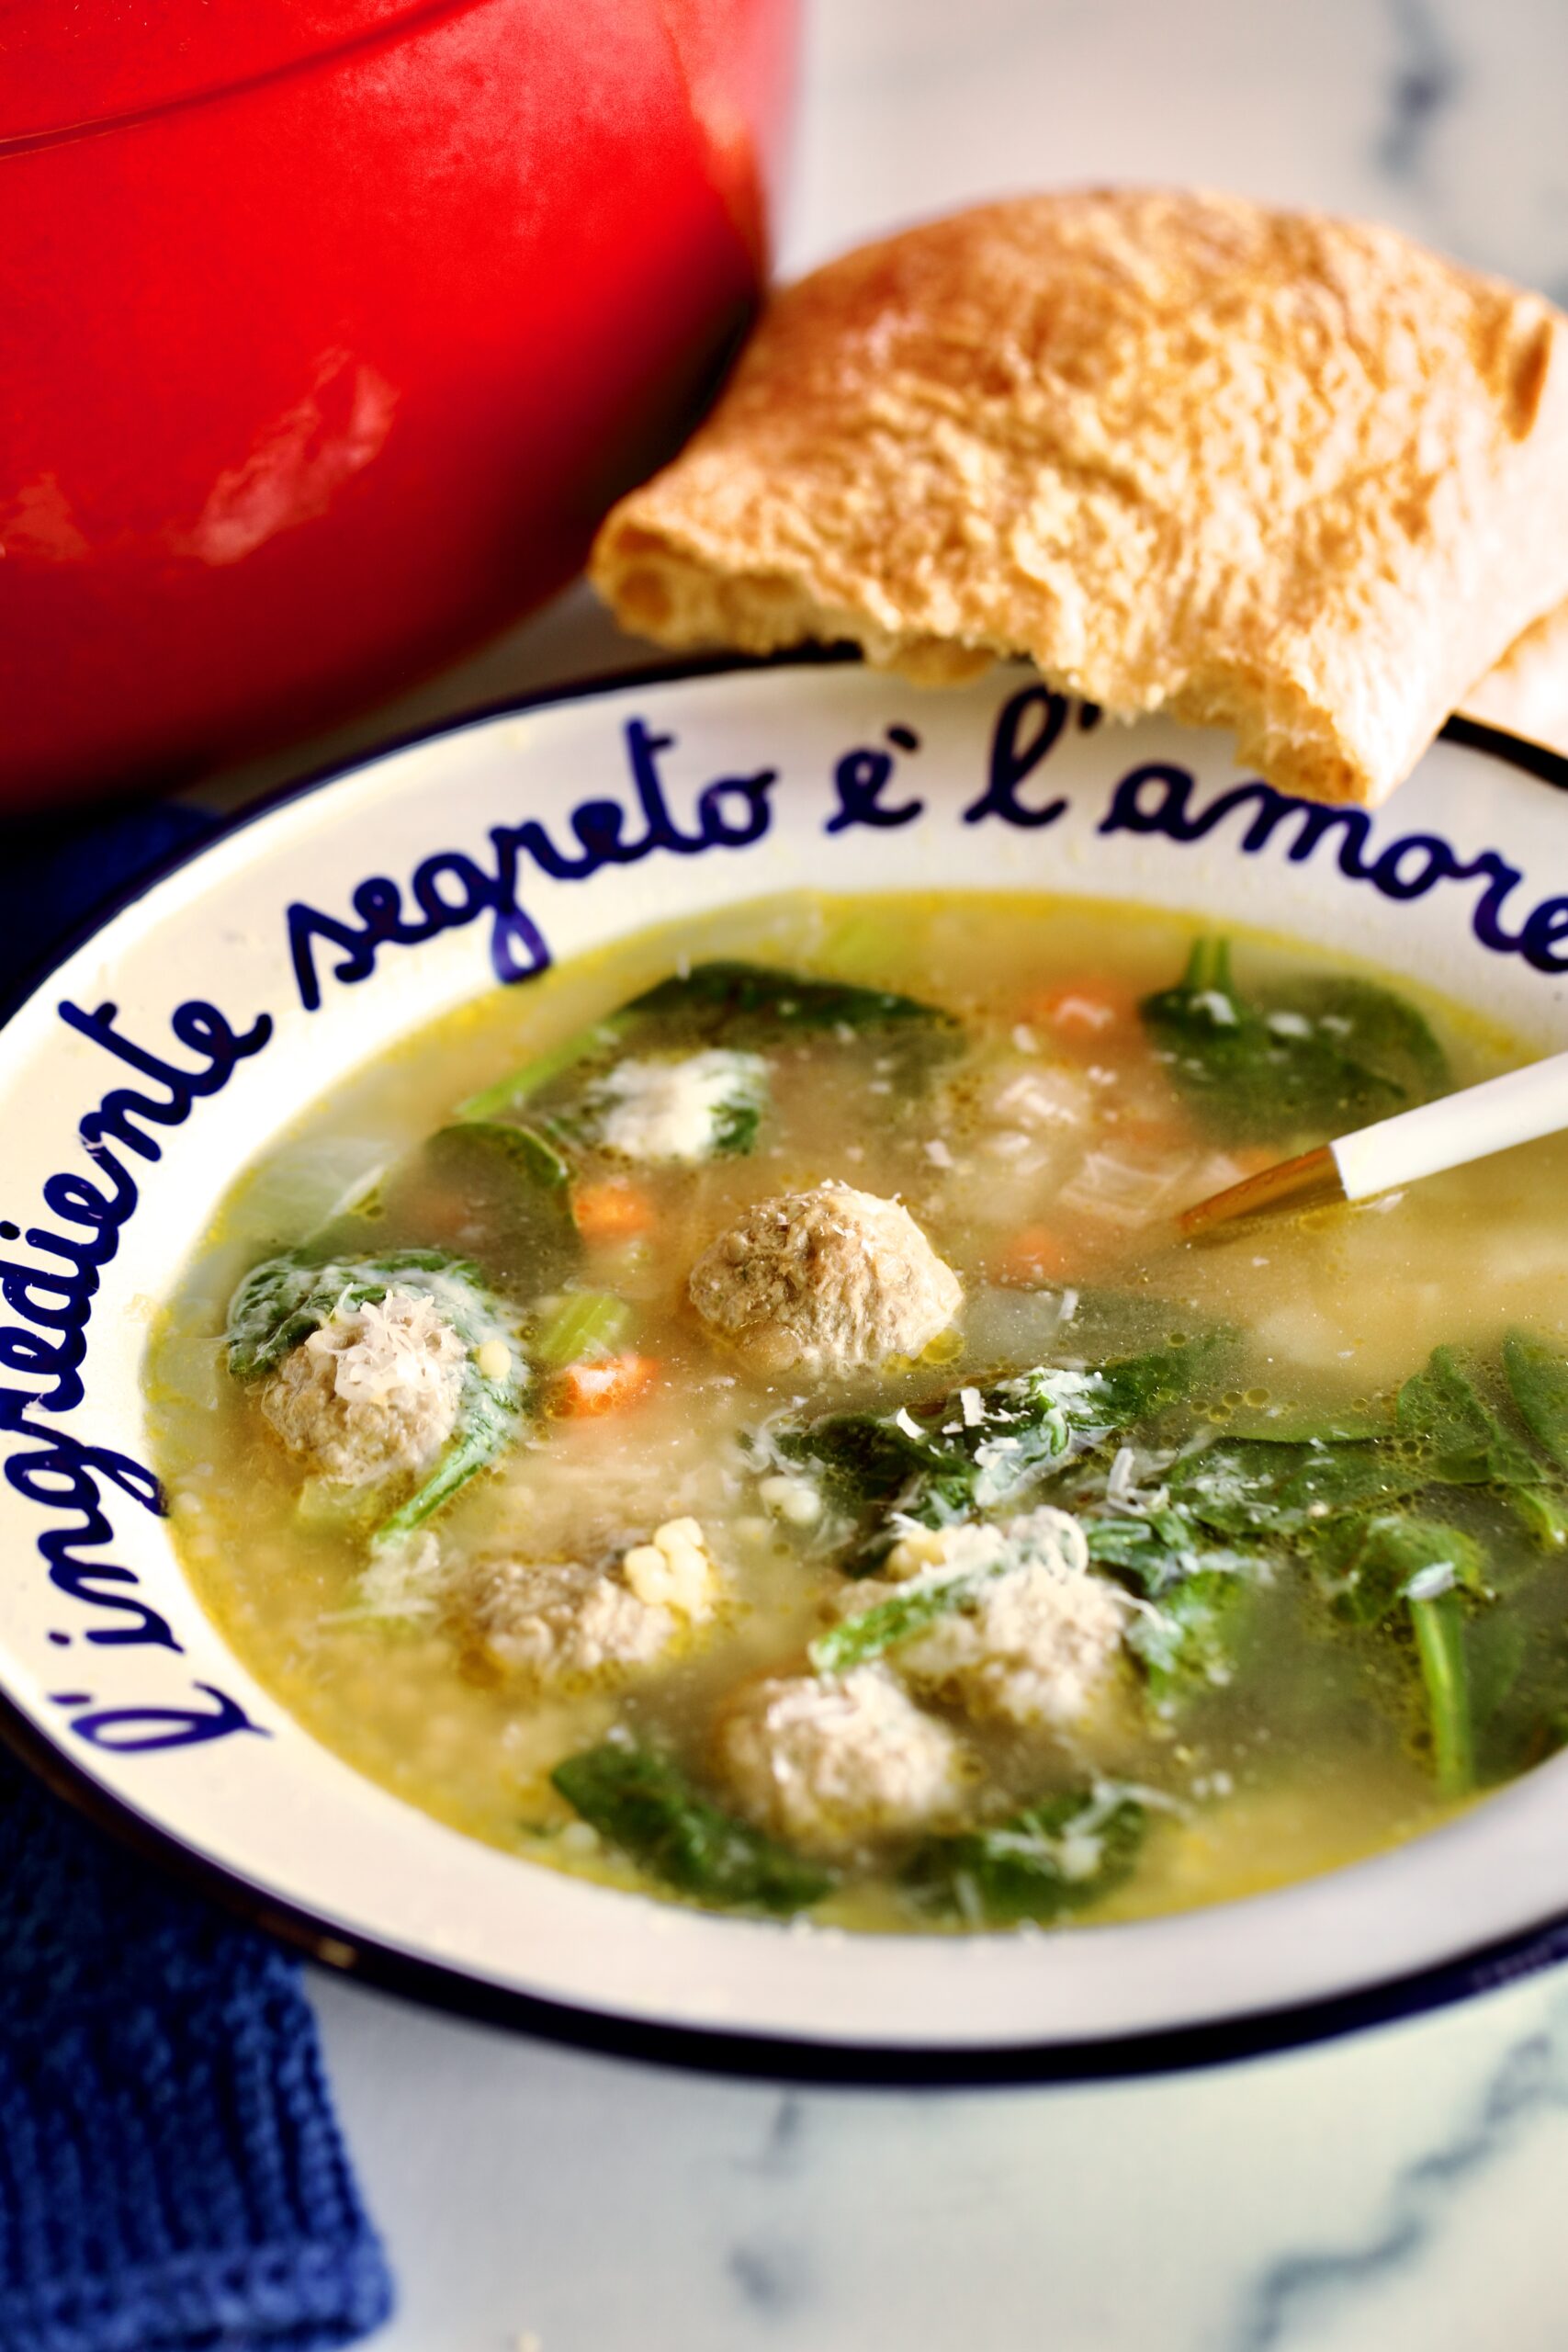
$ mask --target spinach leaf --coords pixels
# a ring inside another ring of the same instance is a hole
[[[1112,1568],[1148,1595],[1156,1592],[1191,1570],[1199,1555],[1212,1541],[1186,1512],[1173,1506],[1144,1515],[1086,1516],[1082,1521],[1089,1555],[1096,1565]]]
[[[1136,1515],[1118,1513],[1087,1517],[1083,1524],[1091,1560],[1135,1586],[1154,1606],[1135,1613],[1126,1630],[1126,1644],[1144,1663],[1149,1697],[1161,1712],[1209,1687],[1230,1680],[1237,1642],[1269,1561],[1267,1550],[1219,1544],[1182,1504],[1174,1501]]]
[[[901,1884],[920,1907],[958,1916],[973,1924],[1049,1920],[1098,1903],[1130,1876],[1148,1826],[1145,1808],[1132,1796],[1106,1791],[1057,1795],[1024,1808],[997,1826],[924,1839],[901,1874]]]
[[[1204,1379],[1211,1377],[1235,1345],[1235,1334],[1226,1327],[1215,1326],[1165,1346],[1100,1363],[1093,1376],[1099,1384],[1094,1400],[1098,1412],[1116,1430],[1125,1430],[1150,1419],[1188,1398]]]
[[[633,1001],[619,1018],[672,1021],[713,1042],[738,1045],[767,1044],[784,1035],[848,1028],[865,1033],[914,1024],[957,1035],[958,1024],[950,1014],[925,1002],[900,994],[842,982],[814,979],[785,970],[729,959],[715,959],[662,981]]]
[[[1361,1441],[1339,1445],[1279,1443],[1248,1439],[1221,1442],[1176,1464],[1169,1476],[1170,1495],[1204,1526],[1234,1538],[1266,1537],[1292,1544],[1320,1532],[1336,1517],[1413,1494],[1422,1483],[1422,1473],[1391,1449]]]
[[[1510,1778],[1568,1745],[1568,1640],[1561,1630],[1530,1629],[1505,1605],[1471,1617],[1465,1624],[1464,1636],[1472,1718],[1476,1726],[1477,1776],[1488,1781]]]
[[[804,1427],[779,1426],[772,1434],[772,1447],[782,1458],[814,1468],[820,1474],[829,1501],[855,1514],[869,1509],[891,1509],[917,1480],[953,1478],[955,1510],[961,1509],[971,1478],[967,1457],[955,1454],[937,1431],[928,1436],[913,1434],[897,1417],[848,1413],[827,1416]]]
[[[1539,1446],[1561,1470],[1568,1470],[1568,1358],[1528,1333],[1514,1330],[1506,1337],[1502,1352],[1505,1374],[1515,1404]]]
[[[1359,1442],[1353,1444],[1308,1447],[1305,1459],[1290,1484],[1286,1503],[1302,1508],[1307,1532],[1325,1520],[1373,1504],[1406,1498],[1419,1489],[1419,1471],[1393,1448]]]
[[[1281,1401],[1255,1408],[1244,1406],[1233,1411],[1225,1426],[1227,1438],[1272,1443],[1332,1445],[1381,1439],[1393,1433],[1389,1416],[1349,1408],[1339,1410],[1293,1406]]]
[[[1094,1511],[1094,1498],[1086,1498],[1082,1519],[1089,1555],[1096,1564],[1111,1567],[1150,1597],[1156,1598],[1182,1580],[1201,1572],[1245,1575],[1257,1570],[1266,1555],[1259,1548],[1243,1549],[1218,1542],[1182,1502],[1171,1500],[1135,1513]]]
[[[1485,1595],[1484,1555],[1474,1538],[1445,1521],[1382,1512],[1353,1521],[1333,1533],[1316,1564],[1340,1617],[1367,1627],[1386,1623],[1404,1610],[1414,1632],[1431,1741],[1434,1774],[1443,1793],[1456,1796],[1468,1791],[1475,1781],[1475,1722],[1461,1594]]]
[[[819,1471],[829,1503],[857,1521],[856,1539],[840,1564],[856,1576],[874,1570],[897,1537],[885,1522],[894,1514],[932,1528],[949,1525],[975,1510],[1016,1497],[1037,1476],[1066,1458],[1083,1430],[1084,1396],[1090,1385],[1082,1375],[1041,1368],[1019,1380],[1000,1383],[982,1393],[982,1417],[969,1425],[957,1392],[916,1416],[833,1415],[801,1428],[774,1429],[772,1447],[783,1458]]]
[[[673,1760],[651,1749],[609,1741],[566,1759],[554,1770],[551,1781],[580,1815],[649,1874],[705,1903],[785,1915],[808,1907],[829,1891],[834,1882],[830,1875],[699,1796]]]
[[[1501,1608],[1472,1614],[1465,1623],[1464,1636],[1472,1714],[1477,1736],[1478,1750],[1485,1764],[1484,1777],[1492,1777],[1496,1770],[1500,1731],[1506,1740],[1509,1702],[1519,1683],[1526,1665],[1528,1640],[1524,1622]],[[1503,1771],[1520,1769],[1517,1765],[1503,1765]]]
[[[1278,1087],[1283,1057],[1260,1014],[1237,995],[1232,979],[1228,942],[1201,938],[1194,943],[1183,976],[1174,987],[1150,994],[1139,1006],[1144,1024],[1155,1050],[1169,1063],[1174,1082],[1209,1125],[1237,1140],[1272,1136],[1290,1124],[1287,1107]]]
[[[1205,938],[1195,941],[1180,981],[1145,999],[1140,1010],[1151,1043],[1169,1065],[1174,1082],[1210,1128],[1226,1141],[1272,1143],[1319,1138],[1366,1124],[1442,1090],[1449,1075],[1441,1050],[1418,1012],[1390,992],[1360,981],[1306,984],[1247,998],[1234,984],[1227,941]]]
[[[1371,1626],[1386,1622],[1408,1598],[1432,1597],[1456,1586],[1481,1596],[1486,1592],[1484,1555],[1474,1538],[1457,1527],[1430,1519],[1384,1512],[1359,1517],[1335,1529],[1325,1541],[1314,1565],[1337,1614],[1349,1623]]]
[[[491,1262],[506,1268],[520,1295],[554,1289],[570,1277],[581,1259],[581,1245],[570,1205],[571,1167],[556,1146],[535,1127],[495,1121],[456,1122],[434,1132],[383,1180],[382,1208],[396,1229],[422,1232],[457,1230]]]
[[[807,1035],[848,1029],[859,1035],[905,1037],[919,1051],[933,1057],[957,1051],[964,1041],[961,1025],[941,1008],[894,992],[823,980],[736,959],[715,959],[658,982],[613,1013],[464,1102],[458,1114],[461,1119],[493,1119],[562,1087],[573,1088],[622,1055],[662,1043],[750,1049]]]
[[[1140,1612],[1129,1626],[1125,1640],[1145,1667],[1149,1698],[1162,1713],[1208,1687],[1223,1686],[1233,1678],[1238,1640],[1256,1595],[1255,1582],[1233,1569],[1200,1567],[1161,1593],[1152,1615]]]
[[[1426,1453],[1425,1476],[1443,1483],[1540,1485],[1541,1470],[1526,1447],[1509,1434],[1482,1396],[1455,1349],[1441,1346],[1433,1351],[1426,1369],[1404,1383],[1397,1400],[1396,1423],[1399,1432],[1416,1442]]]
[[[1450,1088],[1451,1077],[1447,1056],[1422,1013],[1404,997],[1376,983],[1350,977],[1326,977],[1284,982],[1270,989],[1267,1000],[1271,1011],[1302,1013],[1354,1064],[1369,1069],[1383,1081],[1396,1085],[1411,1103],[1436,1098]]]
[[[1137,1611],[1126,1629],[1125,1642],[1145,1665],[1148,1695],[1161,1713],[1202,1688],[1230,1679],[1236,1638],[1269,1560],[1269,1549],[1256,1543],[1243,1547],[1219,1540],[1181,1500],[1173,1496],[1135,1511],[1097,1508],[1096,1498],[1085,1497],[1082,1521],[1090,1560],[1135,1588],[1154,1607]]]
[[[548,1139],[530,1126],[506,1123],[474,1120],[457,1122],[434,1132],[422,1148],[434,1170],[463,1186],[475,1182],[487,1185],[503,1184],[529,1194],[564,1197],[571,1177],[570,1166]]]
[[[765,1095],[759,1091],[747,1094],[738,1094],[724,1105],[716,1119],[714,1150],[716,1158],[749,1156],[756,1147],[765,1106]]]

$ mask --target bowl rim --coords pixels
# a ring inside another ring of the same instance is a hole
[[[681,2024],[592,2009],[469,1975],[460,1967],[404,1950],[282,1898],[231,1864],[204,1854],[96,1780],[0,1690],[0,1744],[95,1827],[255,1928],[275,1936],[321,1964],[425,2007],[572,2047],[704,2074],[824,2085],[955,2087],[1121,2080],[1256,2059],[1415,2017],[1509,1984],[1568,1959],[1568,1904],[1533,1922],[1435,1962],[1340,1995],[1282,2004],[1224,2019],[1055,2042],[874,2047]],[[718,653],[639,665],[494,700],[399,733],[268,791],[170,851],[97,908],[0,996],[1,1026],[73,956],[129,908],[257,821],[393,753],[504,718],[656,685],[744,673],[861,663],[856,648],[810,647],[760,658]],[[1477,752],[1568,794],[1568,755],[1458,714],[1447,720],[1438,739]]]

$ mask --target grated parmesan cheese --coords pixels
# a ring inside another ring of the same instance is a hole
[[[710,1159],[723,1147],[726,1130],[739,1116],[759,1114],[768,1097],[768,1067],[763,1057],[754,1054],[712,1048],[673,1062],[627,1058],[610,1070],[593,1091],[594,1137],[603,1148],[636,1161],[693,1164]]]

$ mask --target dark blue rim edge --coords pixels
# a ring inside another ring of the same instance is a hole
[[[1450,1960],[1360,1991],[1225,2020],[1085,2041],[966,2048],[871,2048],[648,2022],[585,2009],[483,1982],[437,1962],[420,1959],[282,1901],[233,1871],[196,1852],[98,1782],[0,1691],[0,1738],[55,1794],[145,1860],[321,1963],[390,1993],[478,2023],[500,2025],[601,2054],[705,2074],[851,2088],[886,2086],[957,2088],[1121,2080],[1256,2060],[1416,2016],[1512,1984],[1568,1958],[1568,1910]],[[394,752],[500,717],[643,687],[747,671],[816,666],[856,660],[855,649],[829,646],[753,661],[720,656],[649,665],[499,701],[408,732],[263,796],[209,836],[174,854],[99,910],[0,1004],[0,1022],[10,1019],[85,942],[175,874],[276,809]],[[1439,738],[1482,752],[1568,793],[1568,757],[1459,715],[1446,722]]]

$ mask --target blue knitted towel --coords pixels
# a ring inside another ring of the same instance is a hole
[[[392,2294],[378,2244],[357,2195],[326,2091],[314,2025],[293,1960],[109,1842],[7,1760],[0,1758],[0,2352],[310,2352],[355,2341],[388,2316]],[[178,808],[0,830],[0,983],[17,978],[100,901],[211,824]]]

